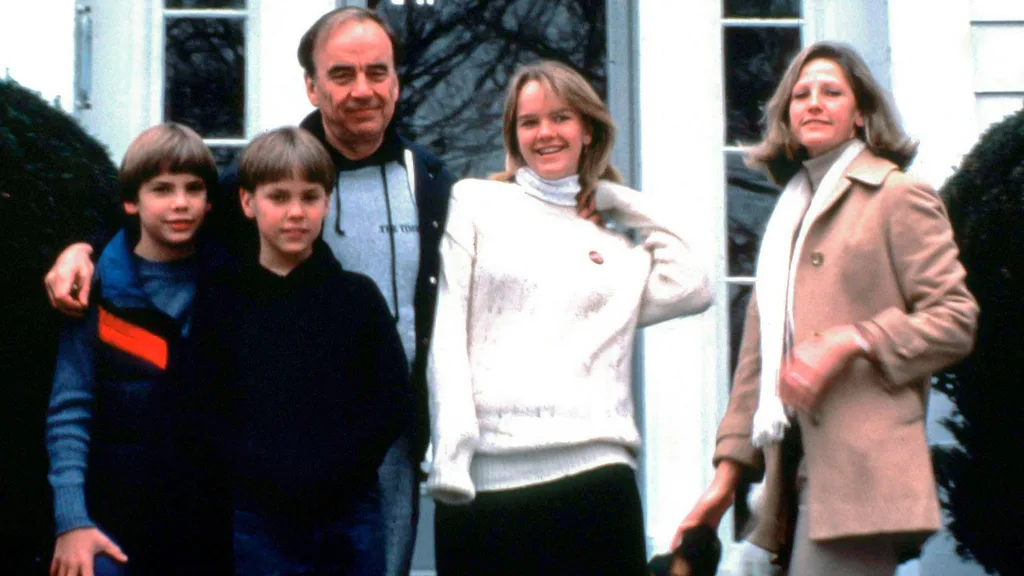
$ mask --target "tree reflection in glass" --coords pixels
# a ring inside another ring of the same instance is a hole
[[[723,0],[723,16],[727,18],[800,18],[802,0]]]
[[[759,140],[761,133],[761,120],[763,107],[781,80],[787,65],[800,49],[800,30],[796,28],[739,28],[729,27],[724,30],[725,83],[727,124],[726,141],[731,144],[750,143]]]
[[[445,0],[429,5],[379,3],[378,10],[394,28],[403,46],[404,56],[399,65],[402,92],[396,119],[399,130],[441,156],[455,176],[483,176],[504,167],[501,117],[506,88],[518,65],[542,59],[556,59],[570,64],[584,75],[603,97],[606,85],[606,45],[605,0]]]
[[[246,8],[246,0],[166,0],[165,8],[172,9],[242,9]]]
[[[192,127],[206,138],[244,138],[245,108],[245,22],[237,19],[169,18],[166,25],[165,46],[165,73],[164,120],[180,122]]]

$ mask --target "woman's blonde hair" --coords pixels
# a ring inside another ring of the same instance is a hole
[[[888,94],[878,83],[861,57],[852,47],[842,43],[823,41],[808,46],[794,58],[766,107],[763,119],[764,139],[748,151],[746,161],[749,166],[764,170],[778,183],[784,183],[799,170],[801,162],[807,158],[807,151],[797,141],[789,126],[789,107],[793,89],[805,65],[814,59],[825,59],[836,63],[842,71],[854,94],[856,105],[863,117],[864,125],[856,128],[856,136],[864,141],[873,153],[892,161],[902,169],[906,168],[916,155],[918,143],[910,138],[904,131]]]
[[[503,135],[506,152],[506,170],[491,175],[491,179],[513,182],[516,171],[527,164],[519,147],[516,125],[518,102],[522,88],[531,81],[536,81],[560,98],[581,116],[581,120],[591,135],[591,143],[582,148],[579,166],[579,179],[582,190],[588,191],[596,187],[598,180],[603,179],[621,183],[623,178],[609,162],[615,138],[615,129],[609,110],[588,82],[577,72],[568,66],[556,61],[543,61],[520,67],[509,86],[503,111]]]

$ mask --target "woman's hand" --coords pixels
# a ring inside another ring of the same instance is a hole
[[[595,193],[594,189],[584,192],[579,192],[576,197],[576,206],[577,212],[580,217],[593,223],[598,226],[604,226],[604,219],[596,208]]]
[[[861,346],[865,341],[853,325],[842,325],[830,329],[798,344],[784,361],[780,372],[779,395],[784,404],[804,412],[812,412],[828,387],[854,357],[868,352]]]
[[[62,533],[57,537],[54,554],[50,569],[50,576],[94,576],[94,557],[99,554],[106,554],[118,562],[122,563],[127,562],[128,558],[119,547],[98,529],[93,527],[75,529]]]
[[[689,528],[703,524],[717,529],[721,519],[733,503],[741,472],[740,465],[730,460],[722,460],[716,468],[714,477],[711,483],[677,529],[671,545],[671,550],[675,550],[680,544],[683,532]]]

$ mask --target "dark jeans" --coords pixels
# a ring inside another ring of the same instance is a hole
[[[265,517],[250,511],[236,510],[234,514],[234,539],[235,573],[239,576],[381,576],[384,572],[384,538],[379,495],[374,491],[354,503],[335,520],[323,522],[311,522]]]
[[[94,557],[94,576],[130,576],[132,573],[128,565],[118,562],[109,556],[104,554],[100,554]]]
[[[643,576],[647,575],[643,513],[633,470],[626,465],[610,465],[547,483],[510,490],[478,493],[475,500],[468,505],[454,506],[438,503],[435,514],[435,551],[438,576],[564,576],[574,574],[593,576]]]

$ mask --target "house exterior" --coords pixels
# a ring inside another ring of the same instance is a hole
[[[519,61],[560,54],[588,73],[606,96],[620,131],[614,161],[633,185],[671,201],[687,217],[714,258],[715,305],[705,314],[649,328],[641,335],[637,366],[637,395],[645,447],[641,479],[650,549],[666,550],[676,526],[712,477],[711,457],[717,423],[727,404],[731,368],[753,275],[753,256],[778,190],[742,166],[742,145],[757,137],[758,112],[794,51],[818,39],[842,40],[856,47],[892,94],[909,133],[921,141],[920,153],[911,170],[939,187],[988,125],[1024,105],[1024,3],[1017,0],[543,0],[381,0],[372,3],[393,23],[410,52],[403,65],[403,129],[443,156],[459,175],[482,175],[501,166],[500,125],[494,122],[509,70]],[[339,5],[366,5],[366,0],[40,0],[5,4],[0,10],[0,70],[82,121],[118,161],[132,137],[146,127],[171,118],[191,124],[205,136],[221,163],[228,164],[246,140],[265,129],[298,122],[309,110],[295,53],[299,37],[320,14]],[[904,574],[981,574],[980,569],[953,560],[951,543],[936,537],[921,560],[902,568]],[[470,19],[495,27],[486,38],[461,46],[443,31],[463,28]],[[949,409],[944,397],[933,396],[929,431],[932,442],[951,441],[937,421]],[[417,569],[432,574],[429,512],[424,519]],[[733,538],[730,521],[720,531],[727,542]]]

